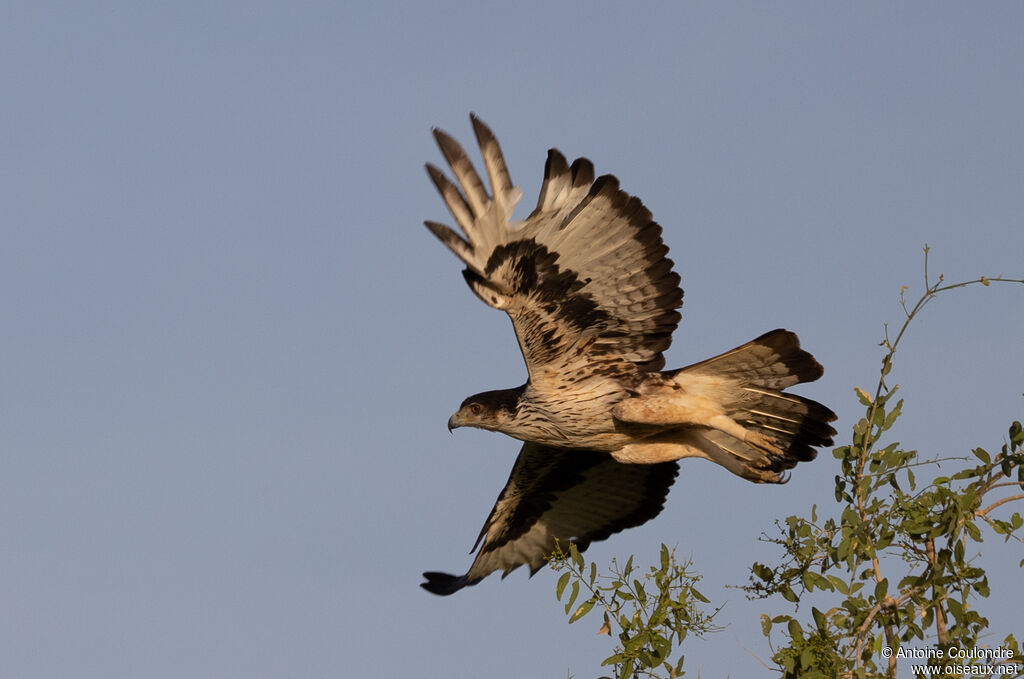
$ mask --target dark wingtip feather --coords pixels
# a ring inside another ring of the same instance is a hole
[[[425,219],[424,224],[440,241],[447,243],[449,239],[460,241],[468,248],[472,248],[468,242],[445,225],[440,223]]]
[[[496,143],[496,138],[489,126],[485,123],[474,113],[470,113],[470,118],[473,129],[477,139],[482,147],[484,140]]]
[[[451,183],[445,176],[442,170],[432,163],[426,163],[425,168],[431,180],[442,194],[446,185],[450,185]]]
[[[569,171],[569,166],[565,157],[558,149],[552,148],[548,150],[544,173],[546,179],[563,175]]]
[[[619,180],[613,175],[609,174],[605,174],[596,179],[591,188],[589,195],[596,196],[603,193],[613,195],[619,191]]]
[[[423,223],[432,233],[466,264],[470,266],[473,255],[473,249],[471,244],[446,225],[428,220]]]
[[[432,129],[432,134],[435,140],[442,152],[450,161],[451,156],[458,155],[462,151],[462,147],[450,134],[439,128],[436,127]]]
[[[494,198],[503,208],[510,209],[521,198],[521,192],[517,192],[513,184],[503,155],[497,139],[491,129],[475,114],[471,113],[470,117],[475,136],[482,155],[491,186]]]
[[[589,185],[594,181],[594,167],[591,161],[586,158],[577,158],[572,164],[570,168],[574,187],[581,187]]]
[[[538,198],[537,207],[534,214],[545,209],[551,209],[553,202],[553,194],[558,179],[569,171],[569,166],[563,154],[556,149],[550,148],[545,163],[544,178]]]
[[[442,596],[450,595],[462,589],[462,588],[476,584],[476,581],[469,582],[466,575],[457,576],[440,572],[426,572],[422,574],[426,581],[420,584],[422,588],[434,594]]]

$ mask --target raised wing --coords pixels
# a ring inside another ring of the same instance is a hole
[[[605,454],[590,451],[561,449],[525,443],[507,483],[485,523],[473,549],[479,551],[468,572],[460,576],[435,572],[423,573],[426,580],[421,586],[434,594],[447,595],[478,582],[491,573],[500,570],[504,576],[524,564],[530,567],[531,575],[541,568],[555,549],[557,540],[565,548],[573,541],[581,552],[592,542],[602,540],[619,531],[640,525],[653,518],[662,510],[665,498],[678,473],[677,462],[646,465],[621,464]]]
[[[471,117],[491,187],[490,195],[462,147],[446,133],[436,129],[433,134],[457,181],[458,187],[430,163],[426,168],[465,237],[441,223],[426,222],[427,227],[467,265],[463,273],[470,287],[485,303],[510,314],[534,388],[556,388],[588,371],[615,372],[661,369],[664,365],[663,353],[679,320],[683,294],[661,237],[661,230],[640,200],[620,190],[616,178],[608,174],[595,180],[591,162],[581,158],[569,166],[561,152],[549,150],[543,184],[535,211],[524,221],[511,221],[513,209],[523,194],[512,184],[501,150],[491,130],[475,116]]]

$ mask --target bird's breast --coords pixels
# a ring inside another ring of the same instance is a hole
[[[634,431],[635,427],[625,427],[612,416],[613,407],[627,395],[623,390],[610,393],[595,392],[543,398],[536,395],[525,394],[520,401],[516,425],[520,429],[517,433],[507,432],[522,440],[541,444],[574,449],[589,449],[608,452],[616,450],[631,442],[635,442],[641,432]]]

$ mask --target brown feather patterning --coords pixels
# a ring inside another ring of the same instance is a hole
[[[505,575],[522,565],[528,565],[532,575],[543,566],[558,544],[565,550],[572,541],[582,552],[591,542],[605,539],[616,532],[645,523],[659,513],[678,472],[678,463],[670,462],[654,465],[625,465],[597,452],[549,448],[527,443],[523,446],[506,485],[486,521],[474,547],[480,549],[468,572],[460,576],[434,572],[424,573],[427,580],[422,586],[433,593],[446,595],[477,582],[490,573],[500,571]]]
[[[617,180],[608,174],[593,181],[593,165],[583,158],[569,166],[558,150],[549,151],[544,180],[536,210],[524,221],[511,221],[512,211],[522,194],[511,182],[498,142],[483,122],[471,117],[491,185],[490,195],[462,147],[445,132],[434,130],[435,137],[462,191],[437,168],[428,164],[428,172],[466,238],[440,223],[426,222],[427,227],[466,264],[465,280],[484,303],[507,312],[512,319],[534,389],[552,391],[565,385],[561,378],[577,360],[601,359],[610,373],[663,368],[663,354],[679,321],[682,292],[658,226],[640,200],[620,190]]]

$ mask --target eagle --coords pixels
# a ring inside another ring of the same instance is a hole
[[[820,403],[784,391],[793,385],[814,381],[824,373],[821,365],[800,346],[797,334],[778,328],[727,352],[680,369],[665,371],[664,353],[679,322],[683,293],[660,228],[641,200],[623,191],[612,174],[595,178],[593,163],[582,157],[570,164],[559,150],[549,150],[537,206],[525,220],[513,220],[513,211],[523,192],[513,185],[497,138],[477,116],[470,116],[490,188],[489,192],[463,148],[448,134],[435,128],[432,133],[456,181],[431,163],[425,168],[462,233],[435,221],[425,221],[427,228],[463,262],[465,282],[483,303],[509,314],[529,375],[522,387],[482,392],[466,399],[448,421],[448,428],[471,427],[500,432],[523,442],[518,458],[472,549],[477,555],[464,575],[426,571],[423,589],[447,596],[500,570],[503,578],[524,563],[534,575],[558,547],[574,543],[579,550],[624,529],[638,526],[660,514],[682,458],[705,458],[755,483],[784,483],[795,464],[816,458],[816,447],[832,445],[834,412]]]

